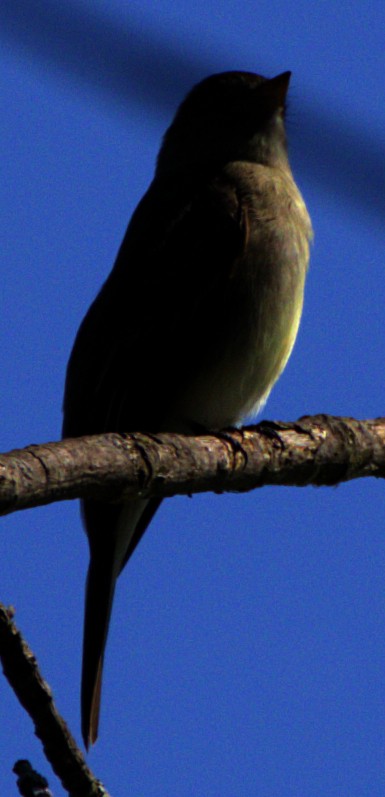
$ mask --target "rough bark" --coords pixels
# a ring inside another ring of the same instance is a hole
[[[241,492],[268,485],[332,485],[353,479],[371,476],[385,478],[385,418],[364,421],[323,415],[304,417],[293,423],[277,422],[263,422],[255,426],[195,436],[160,433],[156,435],[143,433],[119,434],[113,433],[33,446],[0,455],[0,514],[68,499],[89,497],[120,501],[137,495],[162,497],[208,491],[221,492]]]
[[[3,671],[21,704],[33,720],[37,737],[42,741],[44,752],[54,771],[60,779],[64,788],[71,797],[109,797],[106,791],[89,769],[66,724],[58,712],[53,700],[51,690],[40,674],[35,656],[13,623],[12,610],[0,604],[0,655]]]

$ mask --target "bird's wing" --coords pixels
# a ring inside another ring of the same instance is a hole
[[[156,182],[149,189],[134,214],[118,254],[114,268],[81,325],[69,363],[64,404],[64,437],[107,431],[159,430],[173,403],[175,392],[183,389],[185,379],[191,379],[192,368],[200,368],[201,359],[206,357],[213,333],[225,316],[228,280],[246,244],[247,230],[247,212],[232,186],[214,181],[186,200],[182,189],[169,197]]]
[[[228,285],[247,240],[247,213],[231,186],[214,181],[200,190],[188,192],[185,185],[173,193],[154,183],[138,206],[126,233],[113,270],[80,327],[68,367],[64,407],[63,435],[67,437],[110,431],[160,431],[170,416],[175,398],[210,354],[211,346],[219,346],[226,320]],[[86,747],[97,739],[103,658],[117,576],[134,550],[160,502],[156,498],[148,501],[135,500],[122,506],[87,500],[83,504],[83,514],[90,545],[90,565],[87,579],[82,681],[82,732]]]

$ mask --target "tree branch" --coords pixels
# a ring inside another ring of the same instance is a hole
[[[143,433],[111,434],[67,440],[57,443],[30,446],[0,456],[0,513],[5,514],[18,510],[66,499],[88,497],[118,501],[139,495],[161,497],[207,491],[245,491],[268,484],[301,486],[310,485],[331,485],[357,478],[371,476],[385,478],[385,418],[364,421],[323,415],[302,418],[296,423],[264,422],[252,427],[194,436],[161,433],[156,435]],[[35,658],[13,624],[10,611],[0,605],[0,655],[5,673],[19,699],[34,721],[37,735],[42,739],[47,757],[67,790],[75,797],[106,794],[101,784],[94,779],[64,722],[55,708],[50,690],[40,675]]]
[[[49,686],[42,678],[34,655],[13,622],[12,611],[0,603],[0,657],[4,673],[19,701],[33,720],[37,737],[42,741],[45,754],[54,771],[71,797],[109,797],[106,791],[89,769],[66,724],[56,709]]]
[[[265,422],[239,430],[233,429],[215,433],[192,436],[162,433],[156,435],[143,433],[119,434],[115,433],[66,440],[56,443],[29,446],[0,456],[0,515],[57,501],[83,497],[119,501],[140,495],[161,497],[209,491],[220,492],[240,492],[267,485],[334,485],[341,482],[368,476],[385,478],[385,418],[362,421],[325,415],[303,417],[295,423]]]

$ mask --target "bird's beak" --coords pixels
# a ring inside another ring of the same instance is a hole
[[[287,71],[275,77],[266,81],[263,85],[264,91],[275,108],[280,108],[284,107],[286,95],[288,90],[291,76],[291,71]]]

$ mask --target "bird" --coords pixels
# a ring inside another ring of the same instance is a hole
[[[312,230],[310,218],[289,166],[285,123],[286,101],[291,71],[267,78],[253,72],[231,71],[210,75],[194,86],[183,100],[162,140],[152,182],[132,215],[112,270],[81,324],[68,363],[64,396],[63,438],[110,432],[172,432],[192,434],[199,430],[219,430],[237,425],[260,410],[285,366],[295,342],[301,317]],[[98,737],[103,661],[116,582],[160,504],[159,498],[137,498],[118,504],[90,499],[82,500],[82,514],[91,554],[86,586],[81,695],[81,728],[86,750]]]

